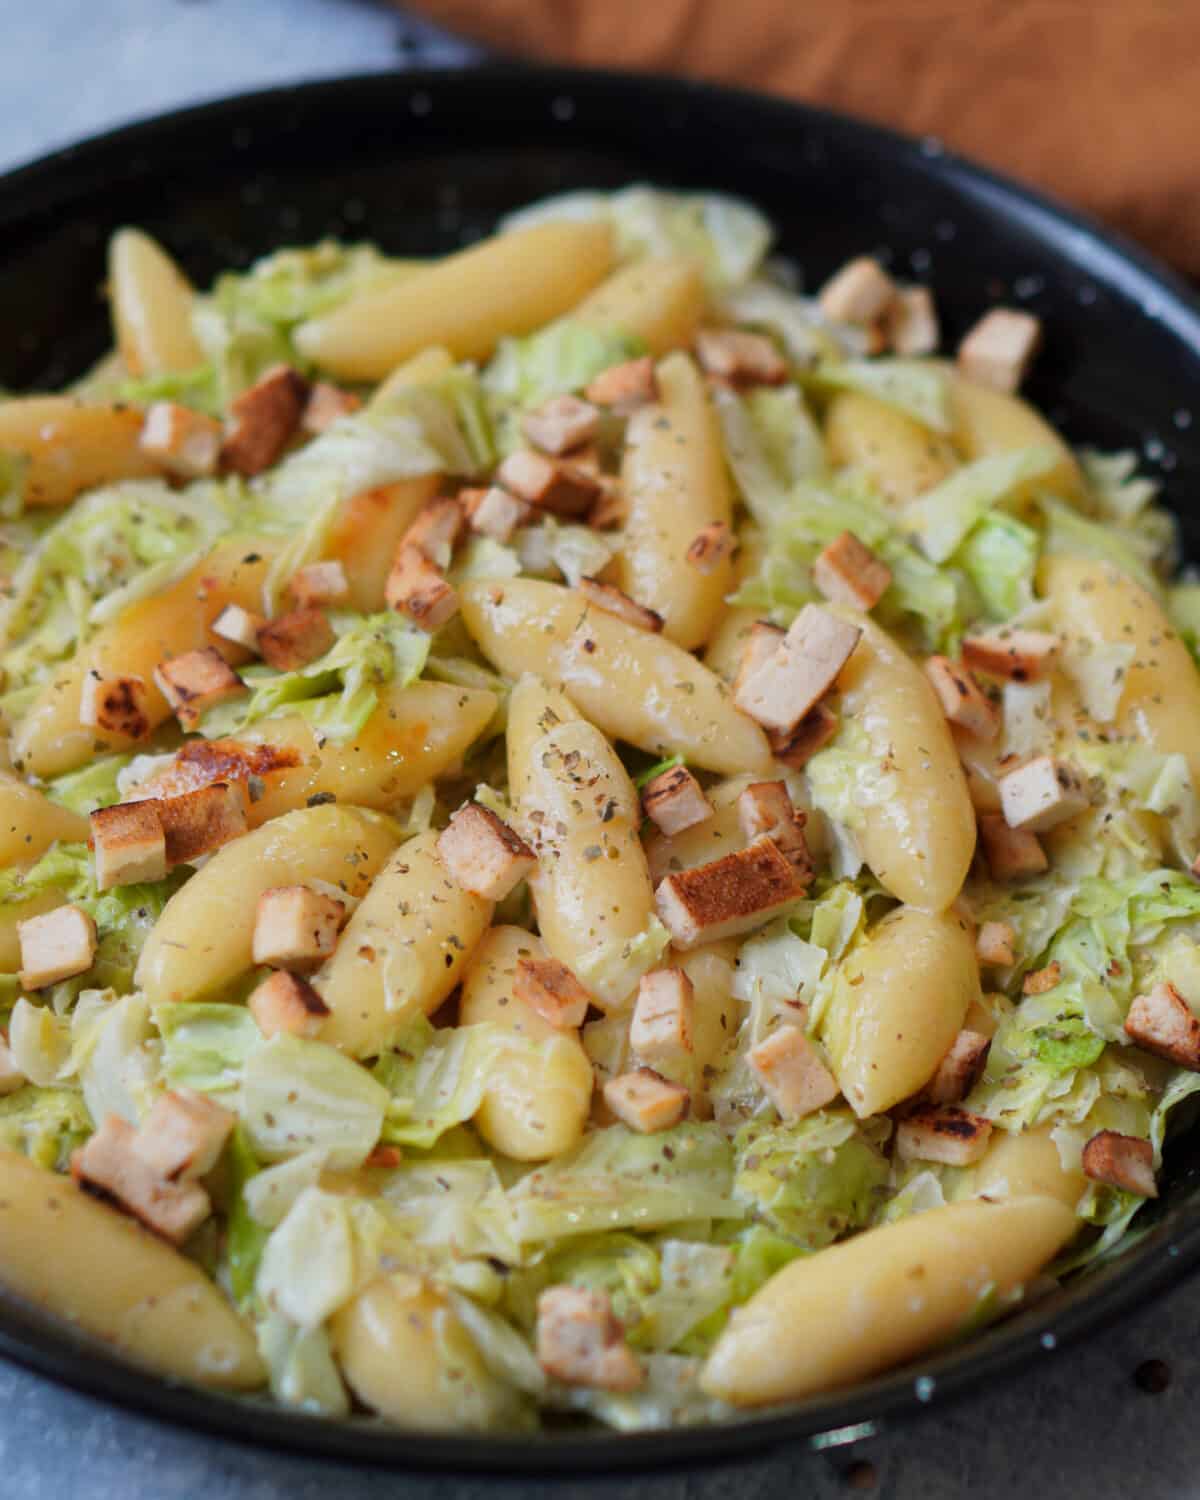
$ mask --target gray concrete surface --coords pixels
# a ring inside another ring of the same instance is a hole
[[[1054,1353],[1037,1369],[948,1410],[852,1447],[815,1453],[800,1445],[734,1468],[605,1483],[586,1473],[552,1487],[560,1500],[597,1500],[617,1492],[655,1500],[818,1500],[864,1492],[907,1500],[999,1500],[1010,1495],[1039,1500],[1170,1500],[1200,1494],[1200,1428],[1191,1412],[1200,1384],[1200,1283],[1193,1283],[1082,1347]],[[93,131],[174,106],[276,82],[396,65],[406,59],[433,62],[466,60],[471,50],[370,0],[0,0],[0,170]],[[129,1500],[195,1500],[204,1495],[229,1500],[342,1500],[404,1495],[416,1500],[514,1500],[550,1490],[534,1483],[436,1480],[335,1466],[234,1446],[137,1418],[65,1391],[20,1370],[0,1365],[0,1483],[12,1500]],[[1152,1396],[1134,1386],[1133,1371],[1149,1357],[1167,1360],[1173,1375],[1168,1390]]]

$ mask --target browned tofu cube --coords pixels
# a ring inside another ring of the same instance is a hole
[[[628,508],[625,494],[619,480],[613,476],[599,475],[598,482],[601,487],[598,496],[588,511],[585,519],[588,526],[596,530],[612,530],[623,524],[627,517]]]
[[[455,883],[468,892],[493,901],[503,900],[518,884],[532,873],[537,862],[533,851],[515,831],[488,809],[476,803],[468,803],[454,814],[438,839],[437,846],[440,859]]]
[[[656,888],[656,908],[676,947],[684,949],[750,931],[781,914],[804,895],[807,886],[801,873],[772,840],[762,837],[747,847],[702,865],[668,875]]]
[[[907,358],[932,354],[937,350],[940,340],[940,326],[933,295],[928,287],[916,285],[897,290],[882,316],[882,329],[887,343],[894,354]]]
[[[223,466],[246,477],[257,475],[274,465],[299,429],[309,394],[308,383],[297,371],[286,365],[278,365],[265,372],[255,384],[231,401],[221,455]]]
[[[363,404],[360,397],[329,382],[319,381],[312,385],[301,416],[301,427],[306,433],[318,435],[327,430],[334,422],[359,410]]]
[[[965,1027],[958,1035],[938,1067],[925,1092],[929,1101],[934,1104],[955,1104],[966,1098],[982,1076],[986,1066],[992,1038]]]
[[[656,633],[663,629],[663,619],[656,611],[640,605],[617,587],[586,576],[580,579],[578,590],[588,604],[616,617],[637,628]]]
[[[425,555],[415,548],[400,547],[386,580],[385,599],[388,607],[406,615],[422,629],[431,633],[441,628],[457,613],[459,605],[457,593]]]
[[[735,705],[769,731],[789,733],[834,683],[861,638],[862,630],[815,604],[805,605],[773,655],[755,671],[734,694]]]
[[[1183,997],[1169,982],[1157,984],[1148,994],[1140,994],[1134,998],[1124,1024],[1125,1034],[1137,1045],[1184,1068],[1200,1072],[1200,1023]]]
[[[526,414],[522,420],[522,429],[526,438],[537,448],[552,455],[561,455],[577,449],[590,442],[596,435],[599,424],[599,412],[593,404],[574,395],[564,394],[551,398],[535,411]]]
[[[811,758],[836,736],[840,723],[835,713],[824,703],[818,701],[791,732],[768,732],[768,739],[774,758],[792,769],[803,769]]]
[[[518,450],[503,460],[496,473],[497,482],[509,493],[537,508],[563,517],[578,518],[586,515],[603,492],[599,477],[582,466],[529,450]]]
[[[463,503],[469,527],[476,533],[488,536],[503,544],[508,543],[516,530],[528,520],[531,510],[529,505],[498,486],[461,492],[459,498]]]
[[[813,1044],[798,1026],[785,1025],[779,1027],[749,1051],[747,1060],[763,1089],[783,1120],[799,1120],[830,1103],[840,1094],[840,1088]]]
[[[270,620],[258,632],[258,648],[264,660],[279,672],[290,672],[307,665],[325,655],[335,643],[335,634],[325,613],[320,608],[298,608]]]
[[[703,822],[712,816],[713,808],[695,776],[685,766],[676,766],[652,778],[641,790],[641,801],[644,814],[664,833],[670,836]]]
[[[324,1001],[308,980],[293,972],[280,970],[259,984],[248,998],[248,1007],[261,1032],[268,1038],[281,1033],[310,1038],[316,1037],[330,1012]]]
[[[959,346],[957,359],[960,370],[968,379],[1008,394],[1017,391],[1029,370],[1041,342],[1041,323],[1035,316],[1015,309],[997,308],[990,311],[972,327]]]
[[[787,362],[768,336],[732,329],[700,329],[694,340],[696,354],[702,369],[711,377],[739,388],[757,385],[779,385],[786,381],[788,374]]]
[[[680,968],[668,968],[647,973],[641,978],[629,1033],[630,1045],[639,1062],[659,1072],[677,1069],[693,1053],[694,1009],[694,988],[687,974]]]
[[[158,1176],[173,1181],[195,1181],[214,1168],[236,1121],[236,1116],[206,1095],[187,1087],[159,1095],[135,1134],[133,1144],[135,1151]]]
[[[304,972],[316,969],[335,949],[341,927],[346,918],[345,902],[302,885],[268,888],[258,899],[253,936],[253,959],[255,963]]]
[[[862,255],[847,262],[824,284],[818,295],[818,304],[822,313],[829,321],[866,327],[876,324],[889,309],[897,290],[895,283],[877,260]]]
[[[342,562],[336,560],[327,560],[308,564],[297,570],[290,580],[289,591],[300,608],[309,608],[339,604],[348,598],[349,585]]]
[[[1048,867],[1048,860],[1036,834],[1025,830],[1010,828],[1001,814],[984,813],[979,816],[979,834],[985,858],[993,878],[999,881],[1015,880],[1044,872]]]
[[[867,612],[875,606],[890,587],[892,576],[890,568],[883,562],[850,531],[844,531],[823,549],[813,562],[813,581],[820,592],[830,601]]]
[[[997,737],[1000,727],[1000,719],[994,704],[983,691],[969,670],[941,655],[933,655],[925,663],[926,676],[933,687],[946,720],[978,739],[991,740]]]
[[[249,803],[247,784],[243,779],[224,782],[213,782],[191,791],[159,799],[156,804],[157,815],[164,834],[167,865],[171,868],[193,862],[247,832]]]
[[[592,998],[570,969],[558,959],[521,957],[517,959],[512,992],[520,1002],[527,1005],[550,1024],[560,1029],[577,1028],[582,1025]]]
[[[1109,1130],[1104,1130],[1091,1137],[1084,1147],[1081,1160],[1084,1173],[1093,1180],[1145,1198],[1156,1198],[1158,1194],[1154,1171],[1153,1147],[1149,1140],[1133,1137]]]
[[[133,740],[145,738],[151,729],[148,711],[148,691],[146,682],[139,676],[105,676],[93,668],[85,672],[80,699],[80,723],[84,726],[98,729]]]
[[[20,981],[23,990],[39,990],[86,972],[93,966],[97,945],[96,924],[90,915],[77,906],[68,904],[16,923],[21,960]]]
[[[775,657],[785,638],[786,633],[782,628],[764,621],[754,621],[746,635],[732,689],[735,701],[756,672]]]
[[[241,646],[247,650],[257,654],[259,650],[258,635],[267,622],[265,617],[246,609],[239,605],[231,603],[225,606],[214,620],[210,628],[213,634]]]
[[[149,1228],[176,1245],[182,1244],[209,1215],[212,1207],[207,1193],[196,1182],[174,1182],[155,1171],[135,1150],[135,1129],[119,1116],[111,1113],[87,1143],[73,1154],[71,1161],[72,1176],[83,1186],[113,1200]]]
[[[589,401],[613,411],[618,415],[627,416],[637,408],[658,400],[658,388],[653,358],[647,355],[609,367],[598,374],[587,386],[585,394]]]
[[[196,730],[205,712],[216,705],[247,692],[245,684],[215,647],[204,647],[161,662],[154,670],[155,682],[183,727],[188,730]]]
[[[642,1068],[612,1078],[603,1085],[603,1101],[616,1119],[638,1133],[651,1134],[672,1128],[682,1119],[691,1098],[688,1089],[663,1078],[649,1068]]]
[[[215,474],[221,452],[222,432],[220,424],[212,418],[181,405],[165,401],[155,403],[147,410],[139,441],[141,449],[175,477],[190,480]]]
[[[722,521],[715,521],[703,527],[690,544],[685,555],[686,562],[703,575],[710,575],[734,552],[735,538],[729,525]]]
[[[1003,921],[985,921],[980,928],[976,942],[977,957],[982,964],[1005,967],[1012,966],[1016,961],[1014,948],[1015,934],[1011,924]]]
[[[1080,814],[1088,808],[1089,800],[1082,776],[1067,762],[1043,754],[1001,778],[998,783],[1004,819],[1011,828],[1037,833],[1044,832]]]
[[[991,1121],[954,1105],[921,1105],[898,1124],[896,1135],[896,1152],[901,1160],[923,1160],[953,1166],[967,1166],[979,1161],[986,1151],[993,1127]]]
[[[119,804],[90,813],[90,838],[94,851],[95,878],[99,890],[104,890],[123,885],[154,882],[164,878],[168,872],[165,834],[158,812],[158,804],[152,800]]]
[[[1040,969],[1027,972],[1022,981],[1022,994],[1029,996],[1034,996],[1044,994],[1057,987],[1062,979],[1061,964],[1055,959]]]
[[[743,836],[749,843],[761,837],[770,838],[804,878],[811,877],[813,866],[804,833],[806,815],[795,808],[783,781],[754,782],[740,793],[737,801],[739,824]]]
[[[451,561],[454,547],[460,536],[466,519],[464,507],[456,497],[442,497],[425,506],[401,538],[400,548],[415,549],[440,571],[446,569]]]
[[[618,1391],[630,1391],[642,1386],[645,1371],[626,1342],[622,1326],[615,1317],[607,1293],[558,1284],[543,1291],[538,1298],[536,1332],[537,1357],[545,1373],[566,1384]]]
[[[1006,629],[995,632],[966,636],[962,643],[963,662],[970,668],[1001,679],[1019,682],[1032,682],[1043,678],[1056,656],[1059,645],[1058,638],[1050,633],[1016,629]]]

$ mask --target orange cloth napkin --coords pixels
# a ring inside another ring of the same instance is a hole
[[[936,135],[955,149],[1057,194],[1129,233],[1192,276],[1200,276],[1200,0],[416,0],[431,19],[500,51],[575,63],[665,71],[764,89],[866,117],[918,135]]]

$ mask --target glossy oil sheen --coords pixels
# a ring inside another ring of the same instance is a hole
[[[549,192],[641,181],[732,190],[759,202],[780,228],[782,250],[798,258],[809,288],[852,253],[889,248],[896,274],[934,282],[949,347],[997,292],[1042,316],[1048,336],[1027,393],[1076,441],[1148,450],[1182,519],[1186,549],[1200,551],[1200,518],[1187,501],[1200,490],[1200,415],[1187,404],[1200,385],[1200,308],[1181,284],[1142,255],[1051,204],[924,143],[811,109],[698,84],[592,73],[512,68],[369,76],[277,90],[170,115],[58,154],[0,181],[0,325],[17,333],[0,344],[0,386],[47,390],[81,372],[107,342],[100,286],[108,234],[133,222],[159,237],[198,285],[277,246],[334,234],[378,239],[395,255],[447,252],[490,230],[500,213]],[[407,1469],[562,1474],[716,1461],[860,1423],[907,1417],[1032,1360],[1146,1300],[1200,1261],[1200,1162],[1187,1139],[1171,1149],[1149,1235],[1114,1263],[978,1338],[879,1379],[731,1426],[644,1435],[568,1432],[513,1439],[390,1431],[375,1422],[334,1422],[171,1385],[132,1369],[12,1300],[0,1305],[0,1351],[69,1384],[170,1419],[248,1441]]]

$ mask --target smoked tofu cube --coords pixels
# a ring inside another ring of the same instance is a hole
[[[642,812],[665,834],[671,836],[707,820],[713,813],[712,806],[695,776],[685,766],[676,766],[652,778],[641,790]]]
[[[1158,1194],[1154,1172],[1153,1149],[1150,1140],[1133,1137],[1105,1129],[1093,1136],[1083,1148],[1081,1162],[1085,1174],[1093,1180],[1145,1198],[1156,1198]]]
[[[820,592],[830,601],[867,612],[876,605],[890,586],[892,579],[891,569],[884,563],[850,531],[844,531],[818,554],[813,564],[813,581]]]
[[[97,945],[96,924],[90,915],[75,905],[65,905],[17,923],[21,963],[20,982],[23,989],[32,991],[48,987],[86,972],[93,966]]]
[[[983,1074],[990,1050],[991,1039],[981,1033],[964,1028],[958,1035],[942,1060],[925,1092],[927,1099],[935,1105],[955,1104],[967,1097]]]
[[[774,758],[792,769],[802,769],[815,754],[829,743],[837,735],[839,724],[837,716],[825,703],[817,702],[791,732],[768,732],[768,739]]]
[[[319,608],[301,607],[270,620],[258,632],[258,648],[263,659],[280,673],[294,671],[318,659],[331,649],[335,640],[335,634],[324,612]]]
[[[945,718],[975,738],[992,741],[999,734],[1000,718],[994,704],[983,691],[969,670],[943,656],[933,655],[925,663],[926,676],[933,687]]]
[[[195,730],[207,710],[247,691],[244,683],[215,647],[204,647],[159,663],[154,672],[155,682],[185,730]]]
[[[175,477],[188,480],[215,474],[221,452],[222,428],[216,420],[181,405],[164,401],[152,404],[147,411],[139,440],[141,449]]]
[[[1058,986],[1062,979],[1061,964],[1055,959],[1040,969],[1026,973],[1022,982],[1022,993],[1027,996],[1035,996],[1047,993]]]
[[[831,688],[861,638],[861,629],[844,621],[819,606],[810,603],[803,608],[773,655],[751,674],[734,696],[735,705],[769,731],[789,733],[812,707]]]
[[[253,959],[255,963],[304,972],[313,970],[334,952],[341,927],[347,916],[345,902],[302,885],[269,888],[258,897],[253,935]]]
[[[309,394],[308,382],[297,371],[286,365],[277,365],[265,372],[255,384],[231,401],[221,456],[224,467],[247,477],[257,475],[274,465],[299,429]]]
[[[193,862],[247,832],[249,800],[246,781],[238,781],[214,782],[190,792],[160,799],[156,804],[156,812],[164,834],[167,868]]]
[[[855,325],[866,328],[877,323],[889,309],[897,293],[897,286],[880,263],[871,257],[861,256],[848,261],[824,284],[818,295],[818,305],[823,316],[831,322]]]
[[[359,410],[363,404],[360,397],[329,382],[319,381],[312,385],[302,413],[300,425],[307,434],[318,435],[327,430],[334,422]]]
[[[139,676],[105,676],[93,668],[85,672],[80,699],[80,724],[136,740],[144,738],[150,733],[147,683]]]
[[[749,1051],[747,1060],[765,1092],[775,1106],[782,1119],[789,1121],[801,1119],[833,1101],[841,1091],[839,1085],[804,1032],[798,1026],[782,1025]]]
[[[1124,1024],[1124,1030],[1130,1040],[1147,1051],[1193,1071],[1200,1071],[1200,1023],[1183,997],[1169,982],[1157,984],[1149,993],[1135,996]]]
[[[546,1374],[566,1384],[616,1391],[632,1391],[643,1385],[644,1371],[626,1341],[621,1323],[615,1318],[607,1293],[558,1284],[542,1291],[537,1302],[536,1347],[538,1360]]]
[[[280,970],[259,984],[252,993],[247,1002],[250,1012],[263,1035],[268,1038],[283,1033],[311,1039],[319,1033],[323,1022],[330,1012],[324,1001],[307,979],[290,971]]]
[[[431,633],[437,631],[457,613],[459,605],[457,593],[432,563],[418,549],[401,546],[385,583],[385,599],[388,607],[406,615],[423,630]]]
[[[928,287],[916,285],[897,290],[882,316],[883,334],[893,354],[907,358],[932,354],[937,350],[940,340],[940,326],[933,295]]]
[[[693,1054],[694,986],[682,968],[670,968],[650,972],[641,978],[629,1033],[630,1045],[639,1062],[659,1072],[676,1069]]]
[[[612,476],[598,475],[600,492],[585,516],[586,524],[594,530],[612,530],[623,524],[627,516],[627,504],[624,491],[618,479]]]
[[[637,1133],[651,1134],[670,1129],[681,1121],[691,1098],[688,1089],[663,1078],[649,1068],[641,1068],[612,1078],[604,1084],[602,1092],[605,1105],[618,1120]]]
[[[803,830],[806,822],[805,814],[794,807],[785,784],[781,781],[752,783],[740,793],[737,802],[739,825],[743,836],[749,843],[761,837],[770,838],[802,875],[810,876],[813,867]]]
[[[464,890],[491,901],[501,901],[536,869],[535,853],[516,832],[490,810],[476,803],[468,803],[453,814],[447,827],[439,836],[437,844],[439,857],[453,880]]]
[[[781,628],[764,621],[754,621],[746,635],[732,689],[736,700],[754,674],[776,655],[787,633]]]
[[[998,783],[1003,816],[1009,827],[1035,833],[1044,832],[1088,809],[1089,801],[1083,778],[1068,763],[1043,754],[1001,778]]]
[[[655,889],[656,909],[677,948],[690,949],[701,943],[739,935],[762,925],[788,909],[805,895],[806,883],[800,872],[772,840],[762,837],[744,849],[723,856],[711,862],[669,875]]]
[[[600,478],[583,467],[530,450],[518,450],[503,460],[496,473],[496,480],[503,489],[534,507],[563,517],[578,518],[586,515],[603,491]]]
[[[592,403],[609,409],[619,416],[627,416],[637,409],[658,399],[658,388],[653,358],[647,355],[609,367],[594,377],[585,390],[585,396]]]
[[[308,608],[338,604],[345,600],[349,593],[349,585],[342,562],[336,560],[328,560],[308,564],[298,569],[290,580],[289,591],[299,607]]]
[[[657,612],[642,606],[616,587],[585,576],[579,582],[578,591],[590,605],[616,617],[637,628],[656,633],[663,629],[663,619]]]
[[[765,335],[730,329],[700,329],[695,336],[695,351],[702,369],[708,375],[733,386],[778,385],[786,381],[788,373],[787,363],[772,341]]]
[[[1010,923],[999,921],[987,921],[982,924],[977,935],[976,946],[977,956],[982,964],[1004,967],[1011,967],[1016,961],[1014,948],[1015,936],[1014,930]]]
[[[921,1105],[901,1121],[896,1130],[896,1153],[902,1161],[921,1160],[952,1166],[967,1166],[979,1161],[986,1151],[993,1127],[991,1121],[954,1105]]]
[[[204,1094],[186,1087],[159,1095],[135,1134],[133,1144],[135,1151],[158,1176],[173,1181],[192,1181],[212,1171],[236,1122],[236,1116]]]
[[[210,627],[213,634],[241,646],[251,652],[258,654],[258,635],[267,622],[265,617],[246,609],[239,605],[230,603],[223,608]]]
[[[979,833],[985,859],[993,878],[998,881],[1009,881],[1043,873],[1048,867],[1048,859],[1036,835],[1026,830],[1010,828],[1001,814],[985,813],[979,816]]]
[[[1017,682],[1033,682],[1041,679],[1055,659],[1059,646],[1058,638],[1053,634],[1028,630],[1012,629],[964,637],[962,644],[963,661],[970,669],[1001,679]]]
[[[443,497],[432,502],[423,509],[406,531],[400,542],[400,549],[415,549],[440,571],[446,569],[451,561],[454,547],[458,540],[465,522],[464,508],[457,498]]]
[[[0,1039],[0,1097],[13,1093],[24,1086],[28,1081],[17,1065],[15,1058],[6,1040]]]
[[[168,872],[165,833],[158,814],[158,804],[152,800],[118,804],[90,813],[90,838],[94,851],[95,878],[99,890],[137,883],[151,883],[165,878]]]
[[[689,545],[685,555],[686,562],[703,575],[711,574],[733,553],[735,541],[731,528],[724,521],[715,521],[703,527]]]
[[[503,544],[508,543],[516,530],[528,520],[531,509],[529,505],[498,486],[492,486],[486,489],[462,492],[459,498],[463,501],[469,528],[478,534],[488,536]]]
[[[1040,345],[1042,332],[1040,320],[1028,313],[1006,308],[997,308],[990,311],[972,327],[959,346],[957,359],[960,370],[969,380],[1005,393],[1016,393],[1026,376]]]
[[[596,436],[599,424],[599,412],[593,404],[574,395],[562,394],[549,399],[538,409],[525,415],[522,420],[522,429],[526,438],[541,451],[558,456],[579,448],[588,443]]]
[[[592,998],[571,970],[558,959],[520,957],[514,972],[513,992],[516,998],[558,1029],[578,1028],[582,1025]]]
[[[135,1149],[136,1129],[118,1115],[110,1114],[96,1133],[71,1157],[71,1173],[82,1186],[112,1199],[150,1229],[176,1245],[182,1244],[211,1214],[211,1202],[205,1190],[194,1182],[173,1182],[153,1169]]]

